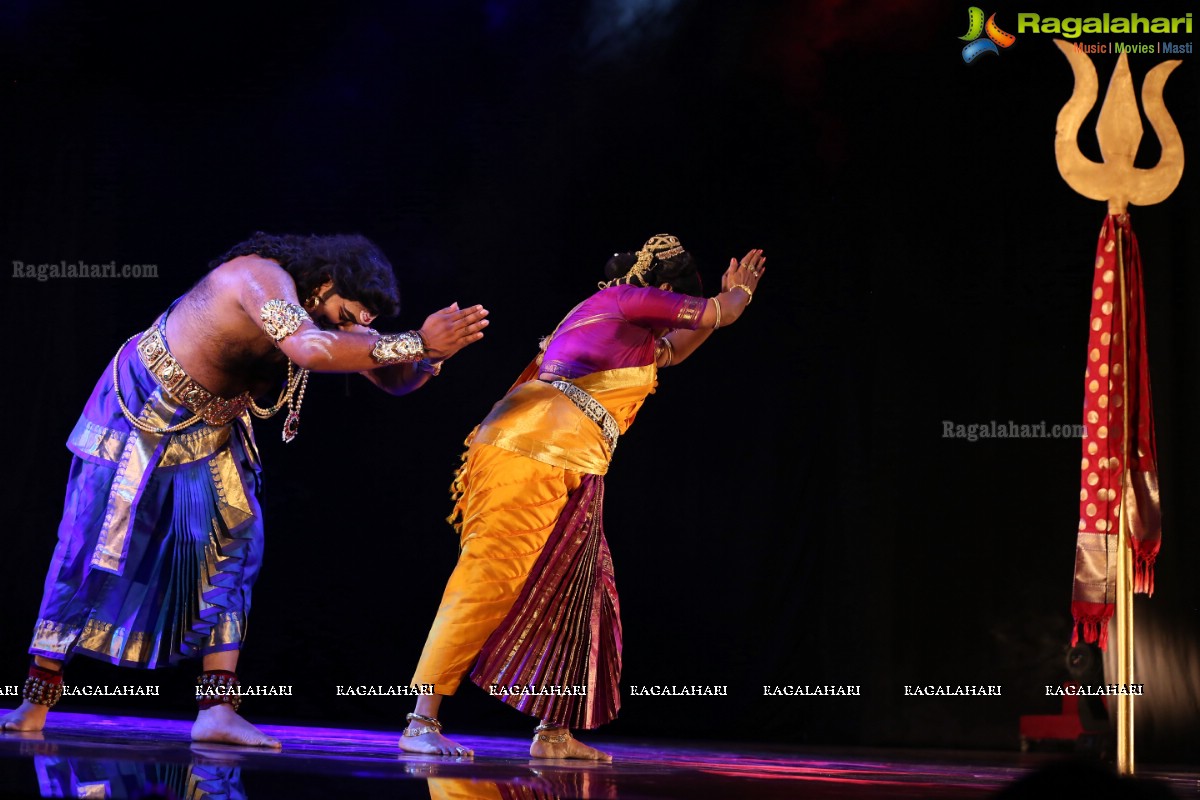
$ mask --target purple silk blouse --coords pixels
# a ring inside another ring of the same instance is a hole
[[[707,303],[705,298],[674,293],[655,288],[621,285],[602,289],[578,305],[558,327],[549,342],[540,369],[566,379],[573,379],[595,372],[611,369],[644,366],[654,362],[656,340],[653,331],[664,328],[693,330],[698,327]]]

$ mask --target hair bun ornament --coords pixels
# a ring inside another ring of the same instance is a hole
[[[633,266],[622,276],[606,282],[601,282],[597,285],[602,288],[623,284],[631,284],[643,287],[647,285],[645,276],[655,259],[665,260],[683,253],[684,249],[677,237],[664,233],[652,236],[636,254],[636,260]]]
[[[678,238],[669,234],[657,234],[646,242],[642,249],[644,251],[650,251],[654,257],[664,260],[678,255],[685,251]]]

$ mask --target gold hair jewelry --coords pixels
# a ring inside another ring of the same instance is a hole
[[[738,283],[731,286],[729,290],[731,291],[734,289],[741,289],[746,292],[749,298],[747,304],[748,305],[752,302],[753,298],[753,293],[752,289],[748,286],[744,284]]]
[[[662,260],[681,254],[684,250],[678,238],[669,234],[659,234],[650,238],[636,254],[636,260],[634,264],[626,274],[610,281],[598,283],[598,287],[603,288],[623,284],[629,284],[643,287],[647,285],[645,274],[649,269],[655,258]]]
[[[410,331],[396,334],[386,334],[379,337],[371,351],[371,357],[381,365],[418,362],[427,355],[425,343],[418,331]]]
[[[714,331],[720,328],[722,316],[722,308],[718,297],[714,295],[711,299],[714,304],[716,317],[713,328]]]
[[[312,321],[303,306],[280,299],[273,299],[266,302],[260,310],[260,317],[263,323],[263,329],[277,343],[294,333],[300,328],[304,321]]]

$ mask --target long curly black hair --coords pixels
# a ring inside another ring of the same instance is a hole
[[[239,256],[255,255],[276,261],[295,281],[298,297],[303,301],[328,280],[332,279],[335,291],[348,300],[360,302],[373,314],[382,317],[394,317],[400,310],[400,296],[398,284],[392,267],[380,249],[365,237],[355,234],[321,235],[278,235],[256,232],[251,238],[236,245],[209,265],[211,269]]]

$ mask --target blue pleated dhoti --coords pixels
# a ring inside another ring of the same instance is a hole
[[[125,345],[94,390],[67,443],[73,453],[63,513],[30,652],[59,660],[78,653],[125,666],[154,668],[204,654],[240,648],[263,551],[263,530],[258,499],[260,466],[249,415],[241,406],[169,433],[149,432],[131,424],[120,408],[113,384],[115,373],[126,408],[149,429],[170,427],[193,418],[196,397],[205,391],[189,379],[170,355],[161,318],[155,327]],[[230,402],[213,397],[210,407]]]

